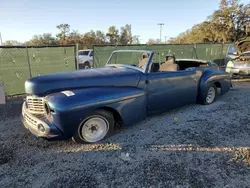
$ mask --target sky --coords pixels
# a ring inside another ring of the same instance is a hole
[[[217,9],[219,8],[219,0],[70,0],[4,0],[0,0],[0,30],[3,42],[7,40],[16,40],[22,42],[30,40],[34,34],[51,33],[54,35],[60,31],[55,26],[64,23],[69,23],[71,30],[78,30],[81,34],[92,30],[100,30],[107,33],[109,26],[113,25],[119,28],[127,24],[131,24],[133,35],[139,35],[140,43],[146,43],[149,38],[160,39],[160,27],[157,23],[165,23],[162,27],[162,41],[171,37],[175,37],[180,33],[203,21]],[[245,4],[250,2],[250,0],[241,0],[240,2]]]

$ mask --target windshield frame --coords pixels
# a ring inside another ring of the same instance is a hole
[[[147,73],[148,71],[149,65],[149,61],[150,63],[154,54],[154,52],[153,51],[143,50],[116,50],[112,52],[105,65],[105,66],[109,66],[124,67],[133,69],[139,71],[143,73]],[[148,53],[149,55],[149,57],[145,67],[145,69],[142,69],[138,67],[130,65],[122,64],[113,64],[109,63],[111,59],[115,53],[130,53],[128,52],[141,53]]]

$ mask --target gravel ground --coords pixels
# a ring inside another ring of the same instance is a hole
[[[191,105],[160,115],[149,118],[138,124],[119,131],[114,135],[99,144],[87,145],[81,145],[68,141],[48,141],[33,137],[20,123],[21,106],[22,100],[17,98],[9,101],[6,105],[0,105],[0,187],[105,187],[206,187],[250,187],[250,153],[248,148],[250,144],[250,97],[250,82],[234,82],[231,91],[225,95],[218,98],[216,102],[209,106],[197,105]]]

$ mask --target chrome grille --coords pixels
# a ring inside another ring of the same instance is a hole
[[[29,122],[35,129],[37,126],[37,121],[31,117],[26,113],[25,112],[24,117],[26,121],[27,122]]]
[[[27,96],[26,100],[28,109],[29,112],[35,114],[43,114],[45,113],[44,102],[43,103],[43,98],[31,96]]]

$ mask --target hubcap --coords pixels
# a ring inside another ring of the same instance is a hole
[[[95,142],[99,141],[104,138],[107,133],[109,128],[108,121],[100,117],[93,117],[89,119],[83,124],[81,131],[81,134],[85,141],[86,140],[88,142]]]
[[[85,69],[89,69],[89,65],[88,67],[86,64]]]
[[[207,94],[206,98],[206,102],[208,103],[212,103],[214,100],[215,96],[215,92],[216,92],[214,87],[210,87]]]

